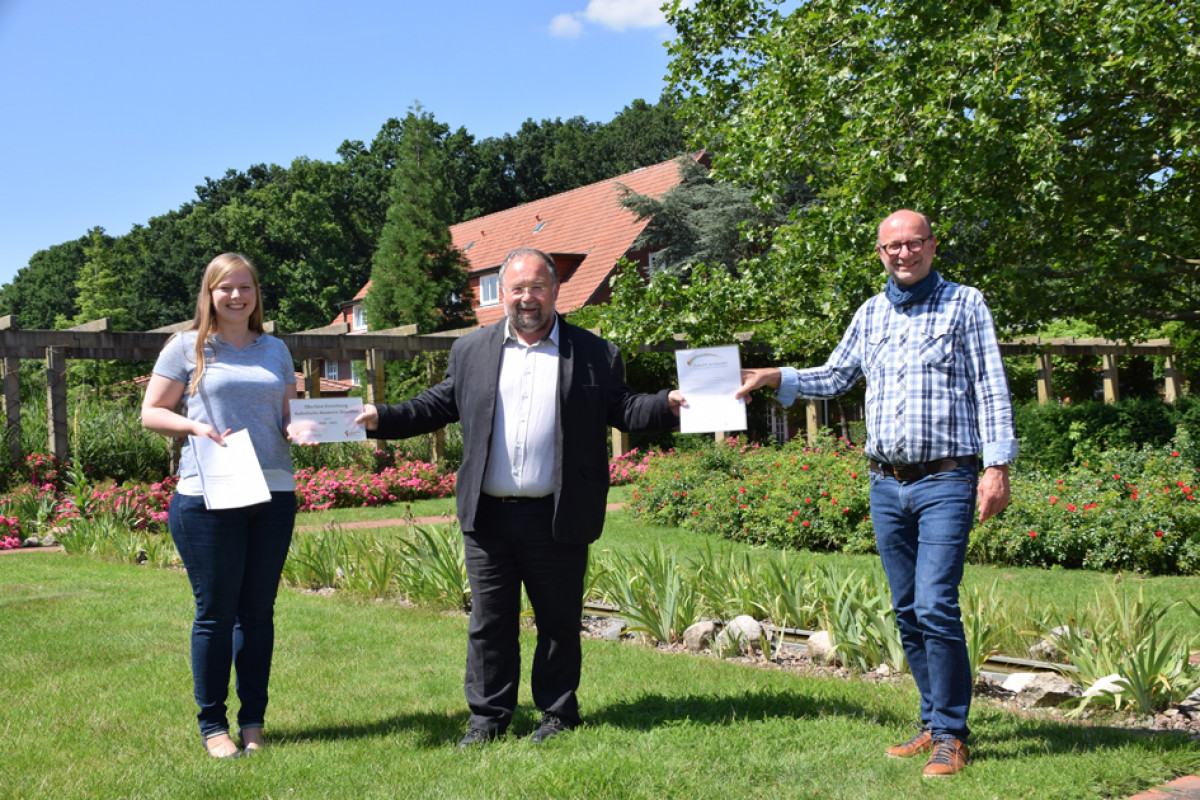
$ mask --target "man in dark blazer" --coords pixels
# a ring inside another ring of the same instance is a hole
[[[674,428],[683,398],[677,390],[637,395],[625,383],[623,361],[617,346],[560,318],[554,310],[560,284],[552,257],[524,247],[511,253],[500,269],[500,292],[507,318],[460,339],[452,346],[445,381],[406,402],[389,406],[366,406],[360,418],[373,438],[404,438],[433,431],[458,420],[462,422],[463,460],[457,475],[457,510],[472,593],[465,689],[471,713],[469,730],[458,746],[465,748],[491,740],[505,733],[518,703],[520,590],[523,582],[536,616],[537,636],[531,679],[533,699],[544,717],[530,739],[538,744],[581,723],[576,694],[581,672],[580,624],[589,545],[602,533],[609,483],[607,440],[610,425],[626,432]]]

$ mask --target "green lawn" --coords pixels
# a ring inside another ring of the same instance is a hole
[[[999,597],[1013,605],[1032,610],[1053,609],[1067,616],[1100,598],[1107,598],[1114,576],[1108,573],[1075,570],[967,565],[963,585],[965,592],[974,587],[985,588],[996,582]],[[660,543],[684,555],[698,556],[705,547],[738,553],[750,553],[756,560],[781,558],[777,550],[710,538],[677,528],[647,524],[622,510],[608,513],[604,535],[593,548],[593,552],[612,551],[628,554]],[[298,514],[297,526],[318,526],[380,520],[453,516],[455,512],[453,497],[376,507]],[[1168,604],[1181,599],[1200,601],[1200,576],[1148,577],[1136,574],[1117,576],[1118,587],[1125,593],[1142,592],[1147,602]],[[878,557],[873,555],[817,554],[792,550],[786,557],[798,564],[830,563],[842,570],[855,569],[883,574]],[[1193,630],[1200,622],[1195,613],[1183,605],[1173,608],[1166,618],[1167,627]],[[620,486],[609,491],[610,504],[630,501],[634,486]]]
[[[191,595],[183,572],[142,568],[50,552],[0,556],[0,797],[23,798],[550,798],[901,798],[930,795],[951,798],[1119,798],[1200,769],[1199,748],[1183,739],[1014,717],[980,701],[973,712],[975,762],[964,774],[934,783],[920,778],[920,763],[886,759],[881,749],[908,737],[917,699],[911,687],[806,677],[615,642],[585,641],[585,670],[581,699],[590,726],[539,748],[519,739],[536,724],[525,676],[513,737],[477,752],[461,754],[454,747],[468,720],[461,689],[466,618],[426,610],[283,590],[279,600],[277,649],[265,753],[230,763],[208,759],[195,731],[188,659]],[[640,529],[617,514],[603,546],[644,546],[660,529]],[[1065,576],[1049,573],[1043,587],[1027,582],[1050,600]],[[1017,571],[1010,580],[1026,584],[1029,571]],[[523,635],[527,665],[532,633]]]

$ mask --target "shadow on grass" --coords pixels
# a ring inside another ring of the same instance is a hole
[[[1185,734],[1178,731],[1157,731],[1123,728],[1111,726],[1024,719],[995,725],[984,722],[973,722],[972,757],[978,755],[995,760],[1022,759],[1033,756],[1060,755],[1093,751],[1118,750],[1133,748],[1148,753],[1165,753],[1179,751],[1196,753],[1196,744]],[[1200,769],[1200,756],[1196,757],[1196,767]]]
[[[627,701],[607,704],[585,714],[588,727],[606,726],[633,731],[648,731],[682,721],[695,725],[727,726],[767,719],[819,720],[834,717],[864,720],[883,726],[905,729],[912,723],[911,715],[884,708],[868,708],[858,703],[809,695],[798,691],[747,691],[735,694],[675,694],[649,693]],[[1022,759],[1094,751],[1123,750],[1126,758],[1130,747],[1150,753],[1163,753],[1196,748],[1186,735],[1175,732],[1152,732],[1105,726],[1008,717],[1003,711],[992,710],[985,719],[973,719],[972,757],[994,760]],[[273,728],[271,738],[290,743],[346,740],[416,734],[416,746],[432,749],[455,745],[468,728],[469,714],[465,709],[451,714],[428,712],[392,715],[375,720],[314,727]],[[540,713],[524,706],[518,709],[509,730],[509,738],[526,736],[536,728]]]
[[[457,742],[466,731],[469,715],[466,710],[452,714],[441,714],[431,712],[393,715],[372,721],[348,722],[343,724],[312,727],[272,727],[272,737],[290,743],[347,740],[365,738],[384,738],[401,734],[418,733],[418,746],[434,748]]]
[[[720,726],[744,723],[748,720],[777,719],[814,719],[837,716],[855,719],[867,719],[884,724],[903,724],[911,719],[887,710],[868,709],[857,703],[826,697],[818,697],[796,691],[746,691],[736,694],[689,694],[685,695],[647,694],[625,702],[607,704],[586,716],[589,723],[628,729],[647,730],[680,720],[696,723]]]

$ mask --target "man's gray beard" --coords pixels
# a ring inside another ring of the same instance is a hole
[[[540,309],[535,312],[537,315],[536,319],[528,317],[524,317],[518,312],[510,316],[510,322],[515,330],[525,332],[529,332],[539,330],[545,323]]]

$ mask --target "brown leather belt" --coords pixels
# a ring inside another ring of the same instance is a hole
[[[978,461],[975,455],[938,459],[922,463],[894,465],[878,462],[871,459],[869,469],[873,472],[896,478],[901,481],[913,481],[929,475],[952,471],[961,466],[973,467],[977,465]]]

